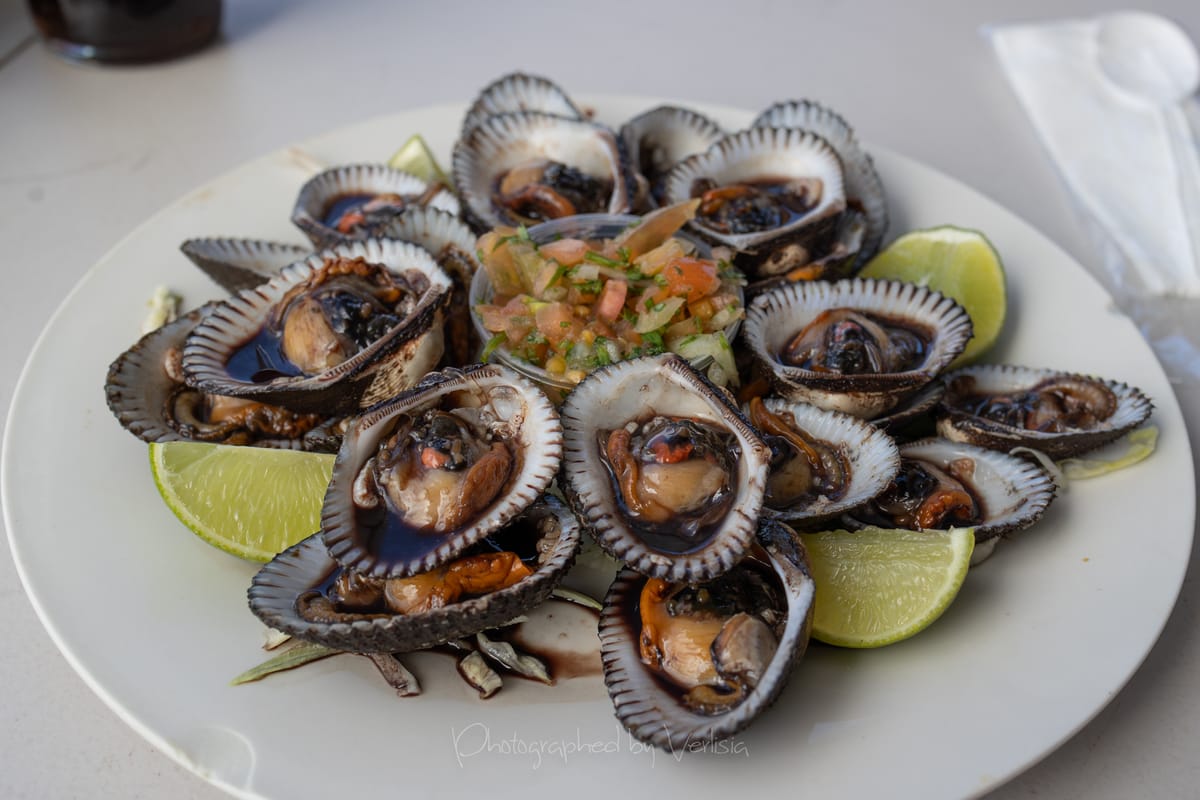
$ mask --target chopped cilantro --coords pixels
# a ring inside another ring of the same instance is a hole
[[[605,366],[612,363],[611,356],[606,346],[607,342],[606,337],[598,336],[595,341],[594,360],[596,366]]]
[[[614,268],[621,268],[625,266],[623,263],[605,257],[599,254],[589,250],[584,255],[585,260],[599,265]]]
[[[643,345],[641,349],[645,355],[657,355],[662,353],[666,350],[663,336],[660,330],[655,330],[642,335]]]
[[[668,285],[668,281],[666,277],[660,273],[653,276],[654,281],[659,287],[664,287]]]
[[[576,288],[582,293],[589,294],[598,294],[602,291],[603,285],[599,279],[595,279],[581,282],[575,284]]]

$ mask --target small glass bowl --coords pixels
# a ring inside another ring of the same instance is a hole
[[[587,240],[600,240],[614,238],[632,225],[640,222],[642,218],[634,215],[602,214],[597,213],[572,216],[541,223],[528,229],[529,238],[539,245],[564,238],[575,238]],[[532,380],[557,404],[574,388],[575,384],[561,376],[553,375],[544,369],[514,356],[501,345],[490,356],[490,360],[497,361]],[[493,289],[486,269],[480,267],[473,277],[469,293],[469,302],[473,322],[481,341],[486,342],[495,335],[485,329],[481,318],[475,311],[476,305],[492,303]],[[673,236],[691,244],[699,257],[712,259],[712,246],[686,232],[678,230]],[[727,340],[732,342],[741,324],[740,318],[727,326],[724,331]],[[736,289],[739,301],[744,308],[745,299],[741,286]],[[693,363],[700,369],[707,364]]]

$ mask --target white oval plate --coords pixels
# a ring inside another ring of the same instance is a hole
[[[242,166],[179,200],[134,231],[85,276],[51,320],[26,365],[13,402],[3,454],[3,503],[14,559],[32,601],[52,638],[85,681],[129,724],[180,763],[234,794],[272,798],[431,795],[452,786],[463,795],[603,797],[641,795],[730,798],[752,787],[757,795],[958,797],[983,793],[1035,762],[1078,730],[1120,690],[1155,641],[1175,601],[1189,557],[1194,525],[1193,466],[1184,425],[1167,379],[1131,322],[1109,311],[1110,299],[1083,269],[1030,226],[967,187],[899,155],[873,150],[893,212],[890,234],[947,223],[986,231],[1008,267],[1011,315],[993,360],[1096,373],[1137,385],[1153,396],[1161,435],[1158,453],[1138,467],[1071,486],[1037,527],[1002,545],[991,560],[972,571],[957,601],[939,622],[913,639],[876,651],[845,651],[814,644],[777,705],[732,743],[697,742],[704,756],[648,751],[618,728],[599,678],[579,678],[548,687],[513,680],[489,702],[472,697],[443,657],[413,660],[426,691],[420,698],[398,700],[362,658],[338,657],[238,688],[227,685],[232,677],[261,660],[261,626],[246,607],[245,592],[255,567],[209,547],[186,531],[162,504],[150,477],[145,446],[120,428],[105,406],[102,387],[107,365],[134,341],[152,288],[167,283],[194,306],[221,293],[177,251],[187,237],[221,235],[304,241],[288,222],[293,198],[312,167],[304,153],[323,164],[386,159],[411,133],[422,132],[445,164],[464,108],[458,105],[405,112],[351,126]],[[597,118],[616,124],[659,102],[648,98],[595,98]],[[706,109],[732,128],[747,124],[752,114],[732,109]]]

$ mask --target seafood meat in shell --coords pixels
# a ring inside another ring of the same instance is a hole
[[[505,367],[479,364],[473,368],[432,373],[417,388],[367,410],[353,421],[343,440],[322,509],[322,533],[332,558],[355,572],[372,576],[401,577],[431,570],[503,527],[544,492],[560,467],[562,433],[557,413],[543,393],[527,380]]]
[[[1039,466],[1028,460],[976,446],[940,438],[927,438],[900,446],[901,465],[897,476],[880,495],[842,517],[848,528],[858,528],[867,525],[915,530],[974,527],[976,542],[973,564],[990,554],[997,538],[1029,527],[1040,519],[1058,491],[1054,479]]]
[[[855,254],[854,266],[862,266],[878,251],[888,226],[888,211],[883,186],[870,156],[864,151],[853,129],[842,117],[831,109],[811,100],[777,102],[763,112],[752,122],[751,127],[793,128],[809,131],[822,137],[837,153],[843,164],[845,190],[848,206],[861,212],[865,219],[863,239]]]
[[[619,132],[633,169],[645,180],[648,193],[648,204],[651,208],[663,205],[665,177],[672,167],[686,157],[704,151],[723,136],[724,132],[716,122],[697,112],[677,106],[663,105],[643,112],[622,125]]]
[[[886,488],[899,469],[900,459],[895,442],[878,428],[858,418],[799,402],[792,402],[779,398],[755,398],[749,402],[747,416],[771,449],[772,459],[764,499],[764,514],[778,517],[794,525],[800,523],[808,525],[842,513],[871,499]]]
[[[928,385],[963,350],[973,330],[968,313],[951,298],[914,284],[883,280],[853,279],[831,283],[817,282],[793,283],[755,298],[743,327],[744,341],[769,377],[776,394],[868,419],[885,414]]]
[[[766,278],[806,262],[832,243],[846,207],[841,160],[831,146],[819,136],[805,131],[779,128],[753,128],[724,136],[706,150],[680,161],[665,178],[665,202],[672,204],[699,197],[702,203],[691,228],[700,235],[732,248],[755,277]],[[795,251],[794,257],[771,257],[786,247]]]
[[[770,451],[724,393],[711,384],[678,355],[666,354],[626,360],[593,372],[568,395],[561,410],[564,431],[563,488],[586,528],[609,554],[643,574],[672,581],[708,580],[733,567],[750,545],[761,505]]]
[[[811,628],[814,586],[804,549],[797,534],[781,522],[765,520],[759,526],[756,541],[745,558],[723,576],[699,584],[671,583],[623,569],[608,591],[600,621],[601,655],[606,683],[618,719],[637,739],[675,751],[685,751],[691,742],[727,738],[747,726],[780,695],[793,667],[806,650]]]
[[[386,578],[358,573],[341,565],[330,556],[319,533],[284,551],[260,570],[248,591],[250,607],[269,627],[337,649],[358,652],[406,652],[431,647],[507,623],[545,600],[573,563],[580,540],[580,526],[563,503],[549,495],[534,503],[514,520],[444,566],[410,577]]]
[[[945,376],[946,391],[939,405],[938,434],[947,438],[1005,451],[1018,447],[1028,447],[1045,453],[1053,459],[1075,456],[1113,441],[1144,422],[1153,409],[1150,400],[1137,389],[1116,381],[1053,370],[993,365],[981,365],[961,369]]]
[[[478,231],[503,226],[527,225],[582,213],[627,213],[632,207],[634,184],[623,147],[615,133],[600,124],[532,112],[493,115],[478,123],[456,143],[452,158],[453,180],[464,201],[464,216]]]
[[[391,240],[368,240],[343,244],[286,267],[266,284],[241,292],[216,306],[188,336],[183,352],[183,366],[188,382],[210,393],[250,398],[302,411],[333,414],[351,412],[412,386],[440,360],[443,348],[442,314],[450,296],[451,281],[422,247]]]
[[[195,310],[145,335],[110,366],[105,388],[107,403],[122,426],[146,442],[196,441],[293,449],[324,449],[322,436],[328,435],[331,421],[320,415],[300,413],[246,399],[208,394],[185,384],[181,363],[181,352],[186,337],[212,308],[211,304]]]
[[[431,183],[383,164],[355,164],[336,167],[322,172],[307,181],[299,192],[292,214],[292,222],[303,231],[318,248],[328,247],[351,240],[358,240],[380,236],[391,220],[409,208],[429,206],[457,215],[461,209],[457,197],[441,183]]]
[[[463,367],[475,362],[482,345],[471,319],[469,292],[475,274],[480,266],[476,256],[476,237],[462,219],[440,209],[415,207],[407,210],[391,221],[385,231],[386,237],[414,243],[429,251],[442,269],[451,279],[453,286],[446,312],[445,351],[441,366]]]

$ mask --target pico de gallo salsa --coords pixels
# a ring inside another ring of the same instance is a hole
[[[536,242],[525,228],[497,228],[479,237],[477,255],[492,284],[491,302],[478,304],[473,309],[490,338],[484,348],[484,361],[500,348],[508,355],[544,370],[551,377],[574,385],[596,368],[624,359],[672,351],[691,359],[710,356],[709,378],[722,385],[736,386],[737,374],[726,331],[744,316],[741,288],[745,279],[718,250],[708,259],[698,253],[695,244],[675,235],[696,213],[697,199],[655,211],[609,239],[558,238]]]

